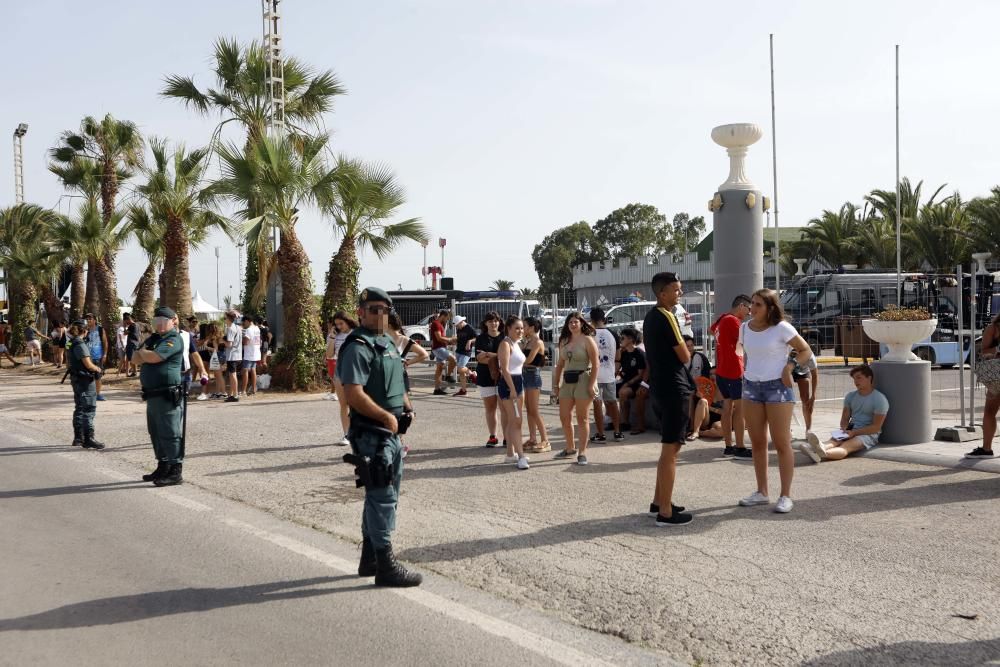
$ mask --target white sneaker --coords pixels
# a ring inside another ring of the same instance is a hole
[[[337,394],[336,393],[332,393],[330,395],[330,399],[328,399],[336,402],[339,401],[339,398]]]
[[[347,436],[345,434],[340,440],[335,443],[335,445],[340,446],[349,446],[350,442]]]
[[[807,443],[800,449],[805,453],[816,463],[820,463],[825,455],[825,450],[817,435],[811,432],[806,433]]]
[[[504,463],[506,464],[510,464],[517,463],[519,459],[516,455],[508,455],[510,456],[505,456]]]
[[[336,396],[335,394],[331,393],[327,393],[323,395],[322,399],[325,400],[334,400]]]
[[[522,456],[517,462],[517,468],[521,470],[529,469],[529,461],[526,456]]]
[[[787,513],[791,511],[794,504],[791,498],[787,496],[780,496],[778,501],[774,509],[774,512],[779,513]]]
[[[769,504],[769,497],[757,491],[752,494],[739,500],[738,504],[745,507],[757,505]]]
[[[208,396],[205,394],[200,394],[197,398],[196,400],[201,401],[203,401],[208,400]]]

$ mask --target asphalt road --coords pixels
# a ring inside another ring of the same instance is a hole
[[[611,639],[524,611],[433,575],[423,587],[400,592],[377,588],[355,575],[358,553],[353,545],[188,486],[157,490],[101,463],[102,454],[57,448],[16,436],[13,427],[0,436],[0,533],[3,537],[3,567],[0,571],[0,665],[223,665],[378,665],[395,664],[562,665],[663,664],[667,659]]]

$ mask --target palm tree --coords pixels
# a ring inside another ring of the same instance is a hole
[[[947,273],[952,273],[957,265],[971,260],[968,234],[969,218],[966,212],[966,206],[959,194],[956,193],[940,202],[922,206],[916,219],[910,222],[907,229],[908,240],[927,268]]]
[[[900,223],[901,249],[900,254],[903,268],[918,269],[921,262],[919,254],[909,241],[908,229],[917,218],[921,207],[922,181],[913,186],[907,177],[899,181]],[[876,215],[884,219],[892,231],[891,245],[892,257],[891,261],[883,266],[894,267],[896,263],[895,251],[896,205],[897,198],[895,190],[874,189],[865,197],[865,201],[873,207]],[[944,184],[936,189],[925,203],[931,206],[945,186]],[[882,224],[879,236],[883,236],[886,227]]]
[[[133,205],[129,210],[128,217],[133,237],[147,258],[147,264],[132,292],[133,302],[131,314],[136,321],[150,323],[155,303],[155,292],[159,283],[158,276],[163,264],[164,250],[165,222],[152,216],[145,205]]]
[[[192,78],[173,75],[167,77],[160,95],[179,100],[203,115],[218,112],[223,118],[216,128],[212,148],[225,125],[232,122],[241,124],[246,135],[245,152],[252,152],[251,144],[264,136],[269,118],[271,93],[266,84],[266,54],[258,42],[241,45],[234,39],[219,38],[215,43],[212,69],[215,79],[214,87],[199,89]],[[332,110],[334,97],[347,93],[331,70],[316,72],[296,58],[288,57],[283,62],[283,80],[285,103],[285,120],[292,133],[298,135],[309,135],[309,125],[317,131],[323,114]],[[252,296],[259,281],[258,255],[248,254],[244,281],[244,310],[259,306],[263,297],[252,303]],[[249,218],[255,218],[263,213],[264,205],[252,199],[248,203]],[[267,251],[269,243],[261,247]]]
[[[82,230],[77,222],[66,216],[60,216],[50,230],[51,238],[54,247],[71,267],[72,271],[69,320],[75,320],[80,318],[84,315],[85,299],[85,285],[84,266],[87,259],[87,250],[83,240]]]
[[[521,298],[526,299],[538,299],[538,289],[529,288],[525,287],[520,289],[520,294]]]
[[[297,236],[295,227],[303,207],[312,203],[326,209],[336,197],[336,183],[342,176],[338,168],[330,168],[321,157],[327,142],[326,134],[315,138],[262,137],[247,151],[229,143],[219,148],[223,177],[212,186],[213,193],[230,199],[243,207],[236,215],[246,220],[244,231],[251,251],[260,259],[261,274],[255,288],[255,297],[262,296],[275,265],[279,271],[283,297],[284,343],[275,358],[274,383],[290,388],[307,389],[316,385],[316,370],[321,364],[323,349],[316,306],[312,293],[312,281],[309,257]],[[272,257],[266,257],[267,242],[274,227],[282,234],[282,245]],[[263,205],[263,211],[254,217],[250,208],[255,205]]]
[[[974,250],[991,252],[996,257],[1000,257],[1000,186],[995,186],[988,197],[976,198],[968,203],[967,210],[970,220],[970,225],[966,233]]]
[[[0,265],[4,270],[7,282],[10,321],[12,325],[11,338],[11,349],[17,351],[24,344],[23,333],[26,326],[34,322],[39,284],[48,280],[56,252],[51,248],[47,237],[49,229],[58,219],[58,215],[52,211],[33,204],[21,204],[0,210]]]
[[[836,213],[825,209],[820,217],[810,220],[807,227],[803,230],[803,239],[815,245],[819,257],[828,265],[834,268],[847,264],[858,263],[858,250],[856,242],[859,226],[856,205],[846,201]]]
[[[119,121],[109,114],[99,121],[89,116],[82,119],[79,131],[64,132],[58,145],[50,151],[51,163],[50,168],[68,188],[88,189],[95,174],[99,180],[102,222],[108,228],[116,215],[116,199],[122,182],[133,175],[133,170],[142,164],[144,142],[137,126],[130,121]],[[93,258],[88,268],[95,273],[96,285],[99,291],[100,314],[105,326],[112,326],[119,318],[117,289],[115,268],[117,255],[120,245],[107,247],[104,254]],[[109,360],[113,362],[117,351],[112,347],[109,351]]]
[[[365,164],[360,161],[340,157],[335,170],[342,175],[335,180],[335,196],[324,209],[331,216],[334,227],[341,236],[339,249],[330,260],[323,303],[323,316],[328,317],[338,310],[350,310],[356,299],[359,269],[358,250],[371,249],[380,260],[384,260],[405,241],[426,242],[429,238],[426,228],[416,217],[393,223],[387,222],[405,202],[405,193],[386,166]]]
[[[190,238],[193,231],[203,232],[213,226],[229,233],[228,221],[213,210],[216,197],[204,183],[204,177],[208,164],[208,149],[198,149],[188,153],[182,144],[169,156],[166,141],[154,138],[150,142],[154,166],[143,169],[148,181],[137,188],[137,192],[146,198],[149,209],[147,217],[162,222],[163,240],[163,264],[165,275],[165,304],[173,309],[181,319],[193,315],[189,267]],[[133,210],[133,214],[147,229],[151,226]]]
[[[492,290],[499,291],[509,291],[513,289],[515,282],[510,280],[500,279],[496,279],[490,287]]]

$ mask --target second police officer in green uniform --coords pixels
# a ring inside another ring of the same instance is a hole
[[[94,438],[94,419],[96,412],[96,378],[101,375],[101,369],[92,361],[89,348],[83,337],[87,331],[87,321],[78,319],[68,329],[69,339],[67,343],[68,363],[67,374],[71,376],[71,383],[74,394],[74,407],[73,418],[74,438],[72,445],[97,450],[104,449],[104,445]]]
[[[353,453],[345,456],[345,461],[355,465],[358,485],[366,488],[362,522],[362,553],[358,571],[359,576],[375,576],[375,585],[400,587],[418,586],[422,581],[421,575],[407,570],[395,559],[390,539],[394,528],[403,466],[402,447],[398,434],[405,432],[412,418],[404,385],[402,361],[392,338],[387,335],[391,298],[380,288],[367,288],[361,292],[358,312],[360,326],[351,333],[339,349],[336,373],[344,388],[350,411],[349,438]]]
[[[147,428],[151,439],[157,463],[154,473],[142,476],[144,481],[151,481],[157,486],[180,484],[182,480],[182,467],[184,452],[182,425],[184,407],[182,381],[182,361],[187,351],[174,324],[176,314],[169,307],[160,307],[154,312],[153,325],[154,332],[134,354],[132,359],[140,365],[140,381],[142,388],[142,396],[146,403]]]

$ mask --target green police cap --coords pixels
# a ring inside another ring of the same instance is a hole
[[[175,311],[168,307],[158,307],[154,312],[154,317],[175,318],[176,316]]]
[[[77,327],[83,329],[89,328],[88,327],[87,320],[85,319],[77,319],[79,320],[75,320],[72,324]]]
[[[392,300],[388,293],[381,289],[376,287],[369,287],[362,290],[359,297],[359,305],[363,305],[366,303],[376,301],[382,301],[391,307],[393,304]]]

